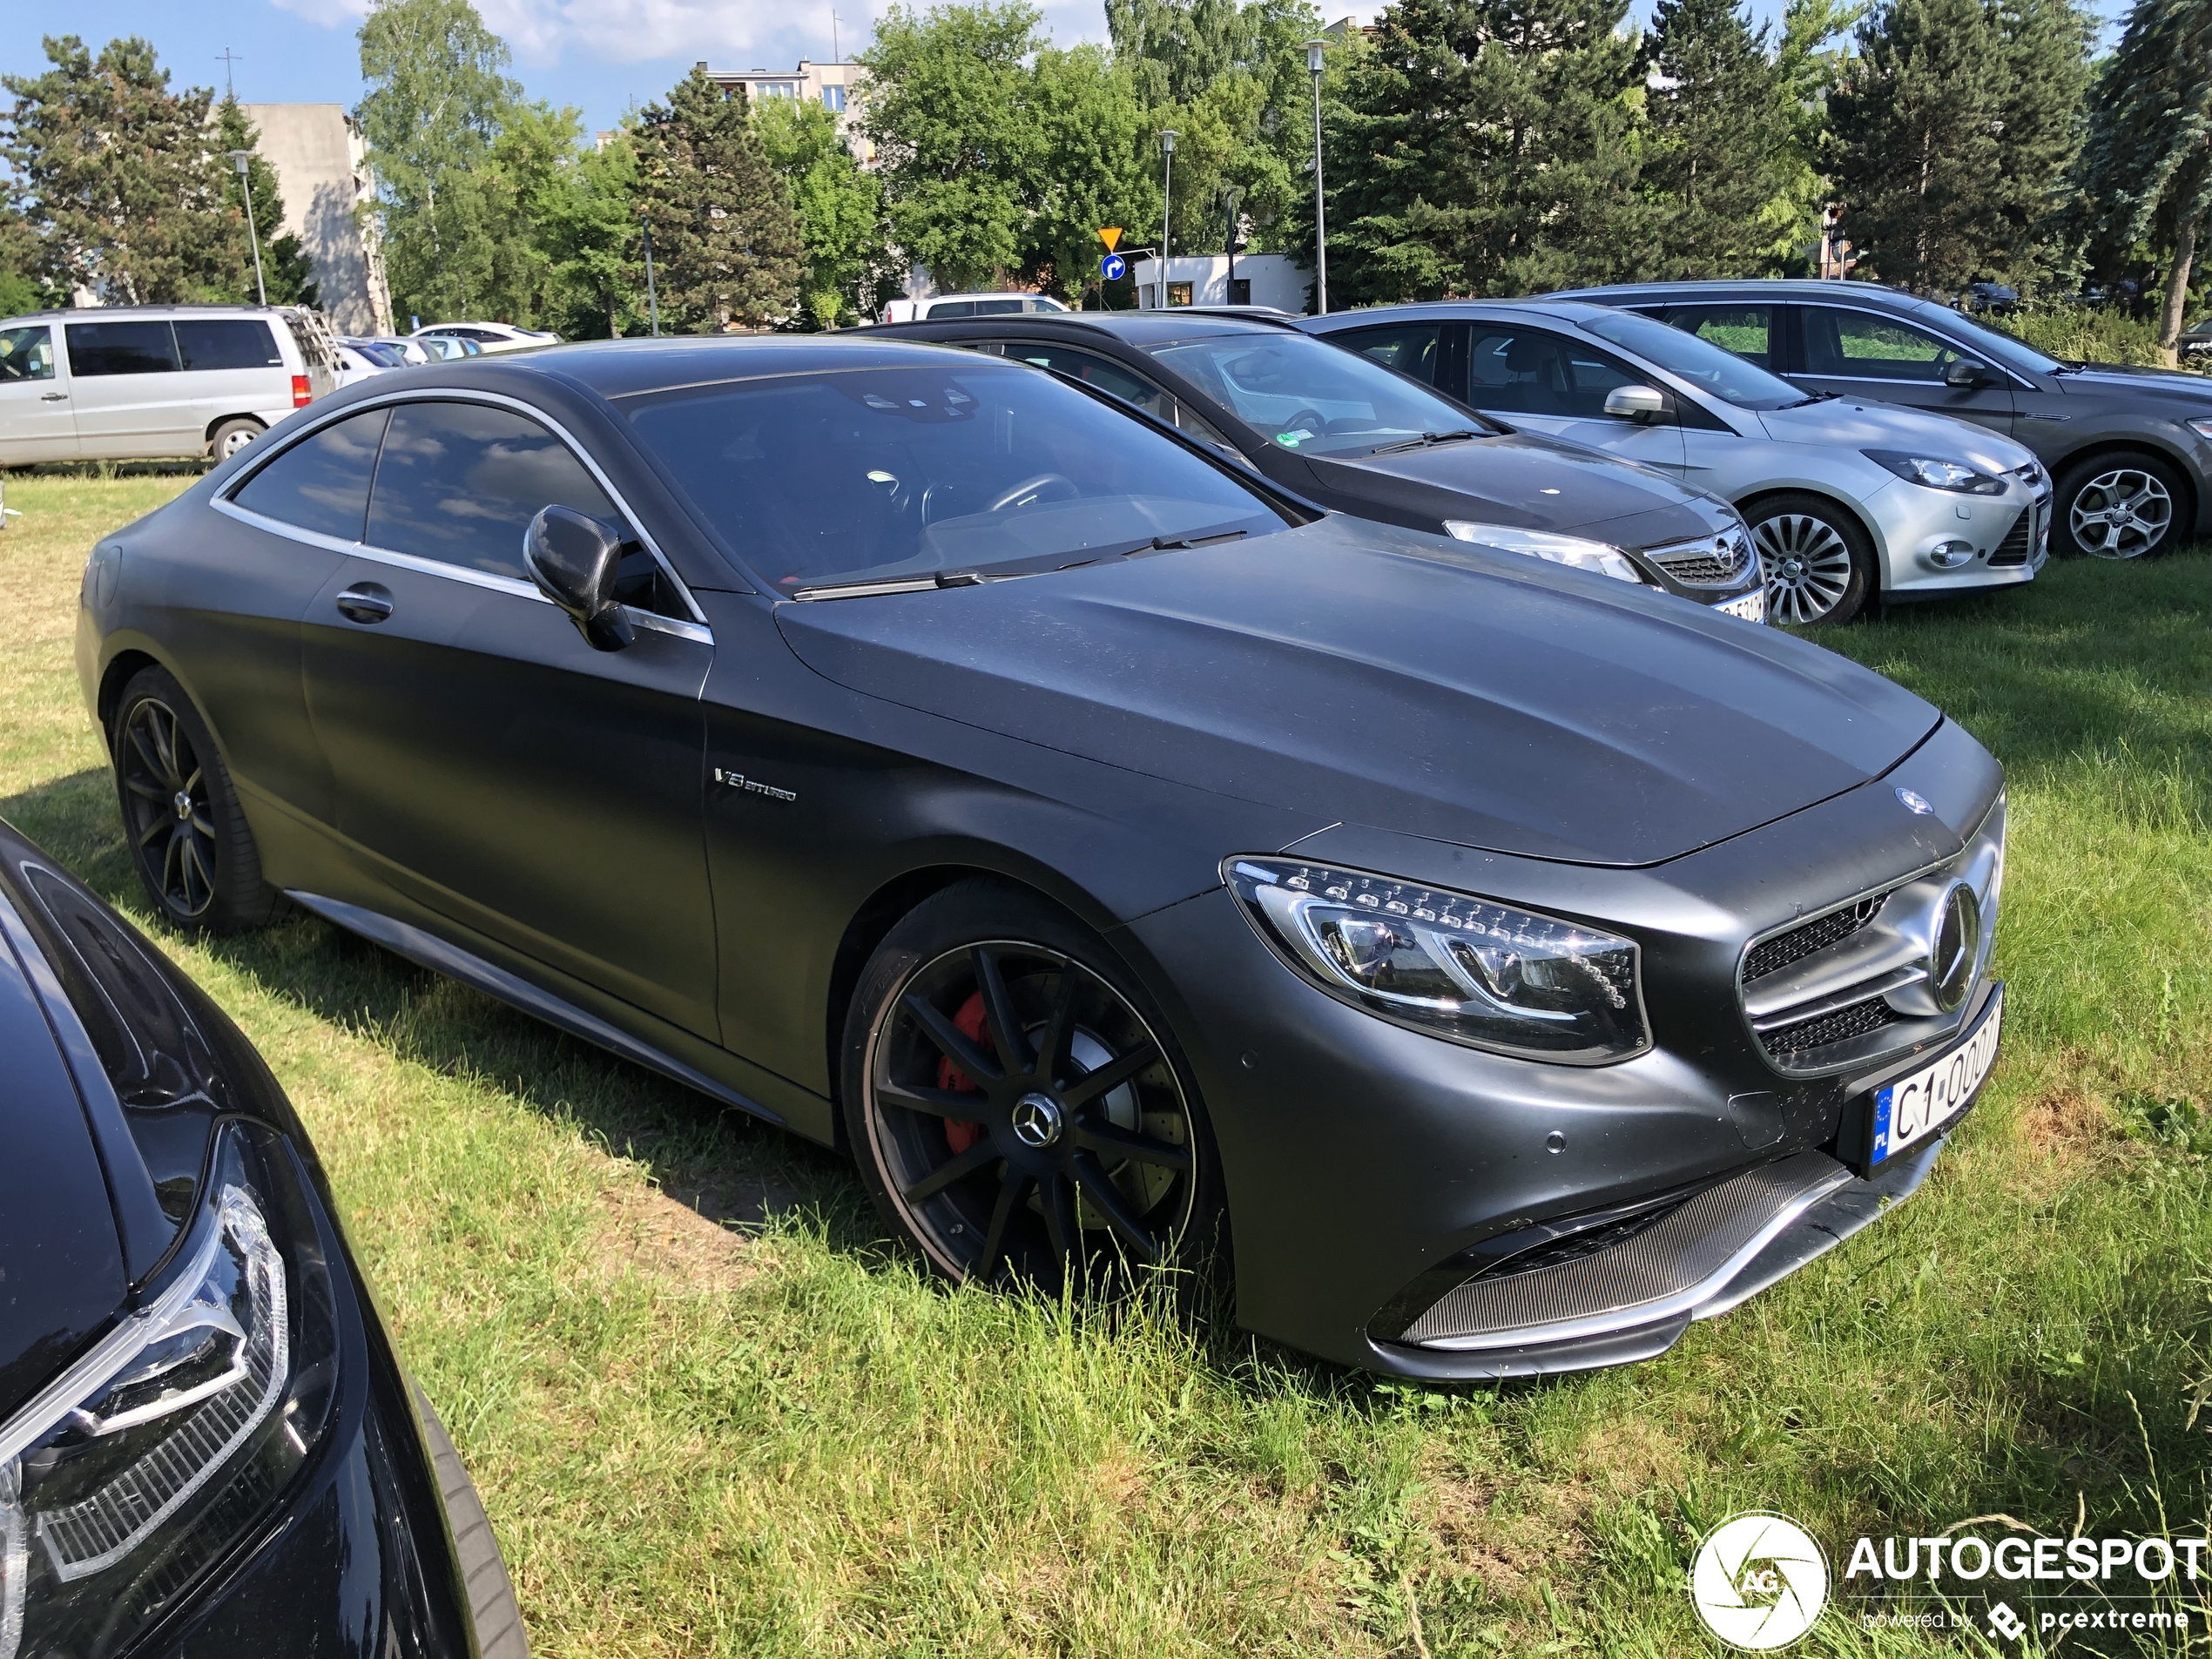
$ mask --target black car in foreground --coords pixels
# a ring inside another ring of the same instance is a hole
[[[2054,479],[2052,529],[2056,551],[2115,559],[2155,556],[2212,530],[2212,381],[2198,374],[2117,365],[2058,361],[2017,337],[1941,305],[1870,282],[1767,280],[1666,283],[1578,290],[1559,295],[1642,312],[1710,340],[1811,392],[1881,400],[1973,421],[2011,437],[2032,451]]]
[[[84,580],[78,655],[149,893],[180,926],[246,927],[294,904],[799,1134],[850,1148],[886,1216],[948,1277],[1058,1283],[1069,1261],[1170,1261],[1231,1234],[1238,1317],[1252,1329],[1331,1359],[1406,1374],[1474,1378],[1602,1364],[1652,1354],[1911,1192],[1993,1058],[2000,993],[1986,975],[2004,833],[2000,772],[1975,741],[1915,696],[1814,645],[1602,576],[1330,513],[1111,396],[985,354],[842,336],[581,345],[389,374],[326,400],[94,550]]]
[[[1533,430],[1519,430],[1358,354],[1311,340],[1282,316],[1179,309],[1170,312],[1071,313],[981,318],[870,329],[873,337],[927,341],[988,353],[1065,375],[1127,401],[1323,506],[1374,521],[1454,536],[1654,587],[1755,620],[1765,617],[1765,591],[1748,529],[1730,504],[1648,469]]]
[[[313,1148],[283,1094],[246,1040],[213,1004],[112,910],[6,826],[0,824],[0,1048],[10,1074],[1,1115],[11,1172],[0,1214],[0,1659],[123,1655],[523,1659],[527,1651],[510,1586],[473,1487],[437,1420],[401,1372],[347,1246]]]

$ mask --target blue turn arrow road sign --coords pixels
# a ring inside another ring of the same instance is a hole
[[[1119,280],[1126,273],[1126,260],[1116,253],[1105,256],[1101,262],[1102,277],[1108,281]]]

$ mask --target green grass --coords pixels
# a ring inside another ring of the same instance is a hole
[[[1739,1507],[1780,1508],[1835,1545],[1862,1530],[1921,1534],[1998,1511],[2059,1532],[2204,1528],[2208,1438],[2188,1400],[2212,1367],[2207,938],[2212,932],[2212,564],[2188,555],[2143,568],[2054,565],[2030,589],[1853,625],[1827,641],[1946,706],[2008,763],[2013,817],[2000,965],[2012,982],[2007,1049],[1987,1094],[1919,1198],[1811,1268],[1641,1368],[1498,1390],[1413,1390],[1334,1371],[1221,1328],[1190,1333],[1148,1298],[1110,1310],[944,1290],[889,1244],[840,1163],[307,920],[215,945],[155,936],[232,1011],[272,1062],[317,1138],[404,1357],[442,1409],[482,1488],[541,1655],[1658,1655],[1704,1652],[1681,1576],[1698,1528]],[[93,538],[175,492],[175,478],[42,476],[9,489],[25,517],[0,535],[0,809],[143,922],[96,736],[79,705],[69,649],[78,573]],[[1832,1614],[1803,1652],[1932,1652],[1930,1637],[1865,1636]]]

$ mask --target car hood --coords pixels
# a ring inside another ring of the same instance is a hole
[[[777,606],[783,637],[813,670],[853,690],[1127,770],[1330,820],[1359,822],[1492,851],[1609,866],[1650,864],[1716,842],[1861,784],[1892,766],[1939,724],[1938,711],[1897,685],[1818,647],[1643,588],[1372,523],[1334,516],[1312,526],[1244,542],[965,588]]]
[[[1695,536],[1719,523],[1710,498],[1658,471],[1535,434],[1509,433],[1379,456],[1352,458],[1305,455],[1322,482],[1352,495],[1381,499],[1404,494],[1406,484],[1424,492],[1451,492],[1465,501],[1442,515],[1567,533],[1639,521],[1649,514],[1663,527],[1634,545]]]
[[[2122,395],[2138,399],[2147,393],[2170,396],[2200,405],[2212,403],[2212,378],[2153,367],[2107,364],[2084,364],[2080,368],[2050,377],[2063,394],[2097,395]]]
[[[1959,459],[1991,475],[2010,472],[2033,462],[2034,455],[2025,447],[1973,422],[1912,408],[1851,397],[1836,397],[1788,408],[1760,412],[1759,418],[1770,437],[1778,442],[1850,448],[1924,450],[1935,458]]]

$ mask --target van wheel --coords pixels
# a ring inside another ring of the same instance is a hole
[[[216,462],[226,461],[245,448],[265,432],[266,428],[260,421],[247,418],[239,418],[226,421],[217,428],[211,442],[211,452]]]

